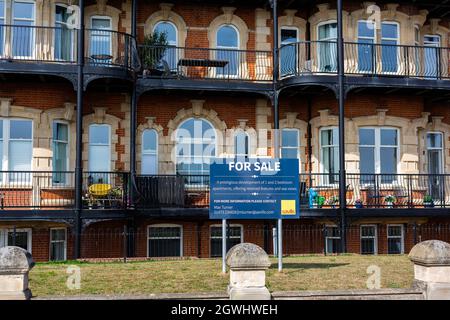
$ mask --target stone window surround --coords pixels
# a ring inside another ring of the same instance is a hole
[[[32,170],[38,170],[51,171],[53,154],[52,149],[52,126],[54,121],[59,120],[63,121],[69,124],[69,155],[70,159],[69,164],[69,169],[74,167],[75,149],[72,142],[75,135],[75,131],[74,114],[75,104],[71,103],[65,103],[64,107],[44,110],[13,105],[13,99],[9,98],[0,98],[0,117],[5,118],[15,118],[28,119],[33,121],[33,139]]]
[[[89,168],[88,164],[89,160],[88,158],[89,152],[89,126],[93,124],[106,124],[110,126],[111,131],[111,166],[110,164],[111,171],[115,171],[116,166],[116,162],[118,159],[118,154],[116,150],[116,146],[119,142],[119,138],[117,132],[121,119],[115,116],[106,113],[107,108],[103,107],[93,107],[94,113],[83,116],[83,135],[82,133],[83,151],[82,157],[83,163],[83,168]]]
[[[399,174],[405,173],[419,173],[419,165],[421,161],[419,156],[424,148],[419,146],[419,137],[418,133],[420,129],[429,126],[428,122],[429,112],[423,112],[422,117],[411,120],[406,118],[386,115],[387,109],[377,109],[377,115],[355,117],[350,119],[345,118],[346,136],[346,169],[348,173],[359,173],[359,138],[358,129],[361,127],[391,127],[399,129],[399,151],[400,155],[399,162]],[[338,126],[338,116],[334,115],[330,115],[328,109],[319,110],[320,116],[316,117],[311,120],[312,134],[311,140],[312,150],[312,162],[311,164],[313,172],[320,172],[320,159],[319,132],[322,127]],[[445,125],[446,129],[450,131],[450,126]],[[450,132],[448,131],[445,136],[448,137]],[[448,161],[444,164],[447,165]]]
[[[172,9],[174,5],[170,3],[160,3],[160,10],[155,12],[148,17],[145,22],[144,27],[144,31],[145,35],[151,35],[156,25],[160,22],[166,21],[170,22],[174,24],[177,30],[177,46],[181,47],[185,47],[186,40],[187,36],[187,32],[188,28],[183,18],[175,12]]]
[[[287,28],[296,29],[298,32],[298,41],[302,41],[306,39],[307,24],[306,20],[295,15],[296,14],[298,10],[297,10],[288,9],[284,10],[284,15],[279,17],[278,19],[279,27],[279,38],[281,43],[281,30],[286,27]]]
[[[305,121],[297,118],[298,114],[297,112],[286,112],[286,116],[285,119],[280,119],[279,127],[280,129],[280,149],[281,147],[281,129],[297,129],[299,132],[299,144],[300,166],[300,172],[304,172],[305,166],[307,162],[306,155],[307,140],[306,136],[308,125]]]
[[[443,137],[443,164],[444,172],[450,172],[450,125],[442,122],[443,117],[439,116],[431,116],[431,120],[425,127],[420,129],[418,137],[419,141],[419,157],[420,155],[421,172],[427,172],[427,167],[428,161],[426,153],[426,147],[427,149],[426,140],[426,133],[431,132],[442,133]]]
[[[137,130],[136,145],[136,170],[139,175],[142,169],[142,137],[145,130],[155,130],[157,134],[157,170],[158,174],[163,171],[160,167],[161,163],[164,159],[164,154],[167,153],[166,149],[167,149],[163,142],[165,141],[164,134],[162,126],[155,123],[156,117],[146,117],[147,122],[138,126]]]
[[[238,125],[226,130],[226,144],[225,148],[227,156],[233,157],[235,154],[235,140],[236,134],[240,132],[244,132],[248,137],[248,157],[256,157],[257,155],[258,139],[256,130],[254,128],[247,125],[248,119],[237,119]]]

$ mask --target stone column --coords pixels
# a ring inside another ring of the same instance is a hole
[[[227,255],[226,262],[230,269],[230,283],[228,287],[228,292],[231,300],[271,300],[271,295],[265,284],[266,271],[271,265],[268,255],[262,248],[254,244],[248,243],[243,243],[237,245],[230,249]]]
[[[450,300],[450,244],[442,241],[434,240],[430,240],[419,243],[413,247],[409,255],[410,260],[414,263],[414,270],[415,278],[413,286],[424,290],[426,300]]]
[[[29,271],[33,268],[34,264],[31,254],[22,248],[10,246],[6,247],[0,248],[0,300],[27,300],[31,298],[32,294],[29,288],[28,289]]]

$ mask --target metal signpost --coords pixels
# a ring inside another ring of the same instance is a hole
[[[278,254],[279,272],[282,268],[282,219],[298,219],[300,215],[299,208],[299,164],[297,159],[248,159],[241,161],[233,159],[217,159],[210,165],[210,219],[222,219],[222,271],[226,273],[226,235],[227,229],[226,224],[228,219],[238,220],[243,219],[278,219],[277,237],[278,243]]]

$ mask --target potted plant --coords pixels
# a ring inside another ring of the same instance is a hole
[[[363,208],[363,203],[361,199],[356,199],[355,202],[355,208]]]
[[[154,31],[152,34],[148,35],[144,38],[143,47],[143,53],[141,58],[143,67],[143,76],[152,75],[163,75],[163,68],[160,68],[161,60],[165,53],[168,44],[167,37],[166,33]]]
[[[318,195],[315,197],[315,201],[314,201],[317,206],[317,208],[322,208],[322,207],[325,203],[325,197]]]
[[[423,203],[424,207],[434,207],[434,203],[433,199],[431,195],[425,195],[423,199]]]
[[[396,200],[396,199],[394,195],[386,195],[384,199],[384,200],[386,203],[388,208],[393,208],[394,204]]]
[[[327,205],[329,205],[333,208],[335,208],[336,204],[339,202],[339,198],[336,196],[332,196],[326,201]]]

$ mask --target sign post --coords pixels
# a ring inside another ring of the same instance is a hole
[[[274,219],[278,220],[277,241],[279,271],[282,271],[282,219],[296,219],[300,218],[299,205],[299,165],[297,159],[246,159],[242,161],[227,159],[217,159],[210,165],[210,219],[222,220],[222,271],[226,272],[225,258],[226,254],[226,226],[227,220],[246,220],[253,219],[270,220]]]

